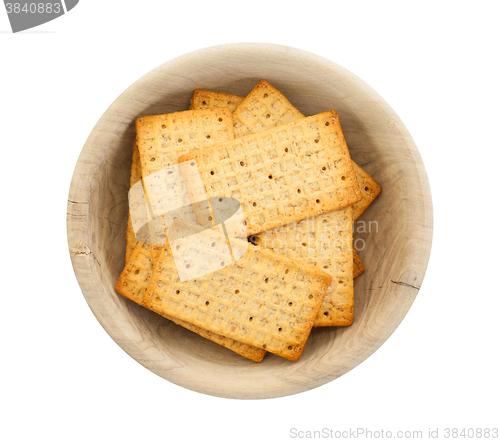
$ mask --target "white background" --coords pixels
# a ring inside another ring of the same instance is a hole
[[[290,429],[311,430],[366,427],[375,430],[426,430],[436,428],[499,427],[499,314],[500,308],[498,237],[500,91],[498,2],[393,2],[383,1],[335,2],[207,1],[201,2],[82,0],[76,8],[61,18],[21,34],[12,35],[6,15],[0,5],[0,109],[2,190],[2,259],[0,439],[7,441],[80,441],[193,440],[290,441]],[[122,91],[151,69],[179,55],[211,45],[251,41],[283,44],[307,50],[335,61],[365,80],[389,102],[408,128],[421,152],[431,183],[435,221],[433,249],[427,273],[413,307],[391,338],[370,358],[343,377],[320,388],[291,397],[260,401],[239,401],[211,397],[183,389],[157,377],[125,354],[100,326],[83,298],[72,269],[66,243],[66,201],[72,173],[82,146],[100,116]]]

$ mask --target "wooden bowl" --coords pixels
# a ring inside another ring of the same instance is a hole
[[[70,254],[75,272],[84,296],[99,322],[120,347],[139,363],[170,382],[198,392],[222,397],[251,399],[280,397],[306,391],[334,380],[358,365],[379,348],[398,326],[414,301],[424,276],[430,254],[432,234],[432,206],[429,184],[420,155],[408,131],[391,107],[367,84],[337,64],[313,54],[285,46],[246,43],[217,46],[190,53],[163,64],[141,78],[119,96],[97,123],[84,146],[75,169],[69,194],[67,227]],[[268,353],[262,363],[255,363],[192,333],[118,295],[114,287],[124,266],[130,168],[135,119],[140,116],[187,110],[194,89],[201,88],[246,95],[261,79],[265,79],[280,90],[299,110],[308,115],[334,109],[338,113],[352,157],[382,185],[383,192],[358,221],[357,230],[372,230],[355,234],[356,246],[366,246],[359,252],[367,271],[355,280],[355,308],[353,325],[346,327],[326,327],[313,329],[299,362],[292,362]]]

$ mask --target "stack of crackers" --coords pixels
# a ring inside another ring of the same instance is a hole
[[[205,90],[195,90],[188,111],[137,118],[130,182],[131,187],[164,168],[189,161],[196,164],[207,199],[230,197],[238,200],[244,213],[246,236],[251,240],[242,256],[214,272],[188,280],[180,279],[171,245],[146,244],[136,239],[130,217],[127,235],[126,264],[116,286],[118,293],[180,325],[249,359],[260,362],[268,351],[292,361],[298,360],[313,327],[352,325],[354,303],[353,279],[364,272],[364,267],[353,245],[353,224],[381,192],[379,184],[350,158],[337,113],[332,111],[306,117],[267,81],[262,81],[245,97]],[[173,226],[184,236],[195,234],[216,222],[211,208],[193,205],[193,211]],[[191,251],[190,259],[196,261],[197,255]]]

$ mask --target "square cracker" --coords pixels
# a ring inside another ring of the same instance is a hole
[[[231,197],[240,201],[245,217],[248,236],[291,222],[297,221],[350,205],[362,198],[336,112],[331,111],[306,118],[259,133],[250,135],[181,156],[178,163],[187,162],[199,172],[207,197]],[[189,175],[186,179],[186,187],[191,193],[193,186]],[[202,225],[207,221],[197,215],[198,223]]]
[[[247,244],[248,248],[242,257],[235,262],[207,275],[183,282],[179,280],[176,263],[170,250],[162,249],[155,265],[154,273],[144,299],[145,306],[161,314],[185,321],[212,332],[273,353],[294,361],[299,359],[331,280],[329,275],[314,268],[276,254],[270,251]]]
[[[351,325],[353,317],[354,296],[353,281],[352,206],[319,215],[296,223],[292,223],[266,231],[255,237],[255,243],[258,245],[317,268],[331,275],[332,281],[326,292],[324,300],[317,317],[314,322],[314,326],[346,326]]]
[[[228,107],[232,113],[239,104],[243,101],[245,97],[207,90],[198,89],[194,91],[190,104],[190,110],[201,109],[223,108]]]
[[[151,254],[151,246],[140,243],[138,243],[131,255],[116,285],[116,291],[122,295],[140,305],[144,306],[144,296],[151,279],[153,272],[153,262]],[[177,324],[235,352],[246,358],[250,359],[256,362],[261,362],[265,354],[265,350],[254,347],[217,334],[196,326],[188,322],[177,319],[167,315],[161,315]]]

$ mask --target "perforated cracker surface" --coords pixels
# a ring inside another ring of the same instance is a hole
[[[155,272],[146,294],[145,304],[154,311],[186,321],[213,332],[274,353],[291,360],[297,360],[301,354],[331,279],[329,275],[250,244],[247,253],[235,263],[211,274],[184,282],[180,282],[172,255],[164,250],[155,266]]]
[[[254,239],[257,244],[281,254],[287,257],[299,260],[305,264],[313,266],[331,275],[332,281],[326,292],[325,298],[313,326],[348,325],[352,324],[354,299],[353,280],[352,212],[352,206],[344,208],[294,223],[287,224],[262,233]]]
[[[146,177],[162,168],[176,164],[178,157],[189,152],[217,143],[232,140],[234,136],[231,113],[227,108],[192,110],[162,115],[141,117],[136,120],[137,139],[143,177]]]
[[[193,167],[197,166],[208,198],[228,196],[240,201],[246,219],[248,236],[288,223],[347,206],[359,200],[361,195],[336,112],[332,111],[309,117],[259,133],[243,137],[180,157],[178,162],[187,161]],[[190,191],[191,182],[186,179],[186,186]],[[197,219],[201,225],[203,220]]]
[[[161,115],[141,117],[136,120],[137,138],[141,164],[142,175],[146,185],[146,198],[157,214],[162,214],[164,226],[168,228],[175,216],[179,216],[194,221],[195,217],[182,180],[173,181],[164,168],[177,165],[178,156],[208,146],[214,143],[230,140],[234,138],[231,113],[226,107],[221,109],[192,110]],[[170,210],[165,211],[156,209],[167,206],[172,206],[171,202],[175,201],[175,214]],[[178,169],[173,168],[173,173],[179,173]],[[156,236],[160,236],[162,232],[156,232]]]
[[[293,106],[284,95],[266,81],[260,81],[242,102],[241,102],[233,113],[233,118],[235,137],[238,138],[246,135],[260,132],[271,128],[277,126],[283,125],[299,119],[304,118],[304,115]]]
[[[239,104],[243,101],[245,97],[207,90],[198,89],[194,91],[193,95],[191,99],[190,110],[201,109],[221,108],[225,107],[229,108],[232,113]]]

